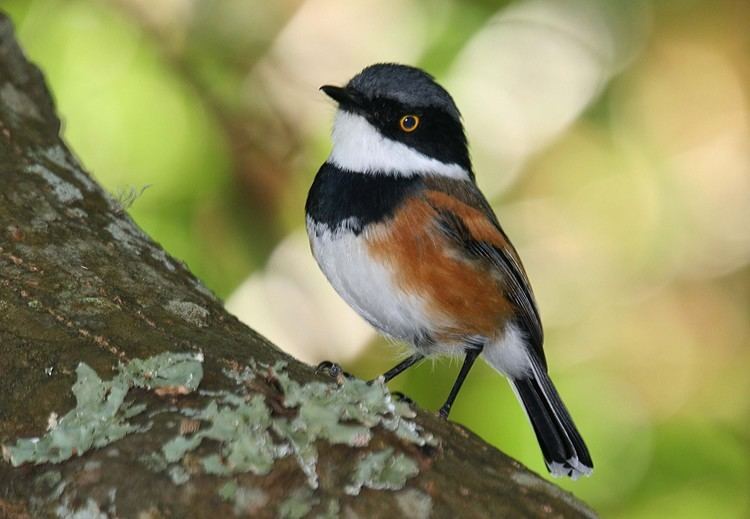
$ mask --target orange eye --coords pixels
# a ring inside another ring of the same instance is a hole
[[[409,114],[411,115],[405,115],[400,119],[399,124],[401,129],[406,132],[411,132],[415,130],[419,125],[420,119],[417,115]]]

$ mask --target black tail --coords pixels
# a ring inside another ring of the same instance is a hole
[[[593,469],[593,463],[587,448],[546,371],[533,356],[529,355],[531,359],[531,371],[520,378],[509,379],[532,424],[549,471],[553,476],[567,476],[576,479],[582,475],[590,475]]]

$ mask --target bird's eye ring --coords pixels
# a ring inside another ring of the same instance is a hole
[[[399,122],[400,127],[403,131],[408,133],[414,131],[418,126],[420,122],[419,116],[412,114],[402,116]]]

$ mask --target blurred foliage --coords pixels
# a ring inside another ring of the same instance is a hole
[[[232,295],[231,309],[303,360],[348,359],[347,367],[365,378],[383,371],[395,361],[399,350],[383,344],[336,298],[313,265],[302,236],[304,196],[316,170],[326,156],[332,108],[315,90],[320,84],[344,81],[371,61],[397,60],[424,66],[448,86],[462,108],[480,182],[523,257],[538,296],[545,324],[551,372],[592,450],[596,466],[593,478],[562,484],[608,517],[750,517],[750,267],[750,4],[728,0],[661,1],[531,0],[516,2],[433,0],[340,2],[323,0],[265,2],[240,0],[4,0],[26,51],[45,71],[65,123],[65,138],[100,182],[114,193],[144,191],[129,210],[138,223],[223,297]],[[501,377],[483,364],[474,369],[451,416],[542,474],[541,456],[525,417]],[[423,364],[392,384],[429,409],[440,406],[456,374],[456,360]]]

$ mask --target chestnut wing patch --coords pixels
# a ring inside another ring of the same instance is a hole
[[[432,338],[443,345],[454,345],[460,348],[466,337],[476,336],[493,337],[503,329],[503,325],[514,312],[513,306],[503,292],[500,282],[492,269],[477,262],[467,263],[465,255],[458,254],[450,240],[435,225],[436,211],[423,197],[413,197],[400,206],[393,218],[386,223],[373,225],[364,231],[366,245],[369,253],[374,260],[390,267],[393,272],[394,287],[400,291],[399,297],[407,300],[412,296],[423,305],[422,310],[430,322],[428,329]]]
[[[498,270],[503,280],[505,295],[513,305],[518,323],[527,335],[530,344],[545,367],[546,362],[543,350],[543,333],[540,319],[533,294],[525,273],[511,245],[501,230],[497,228],[494,222],[477,210],[453,199],[450,204],[442,203],[448,195],[428,193],[427,197],[437,214],[436,221],[438,228],[457,249],[458,253],[470,259],[486,261]]]

